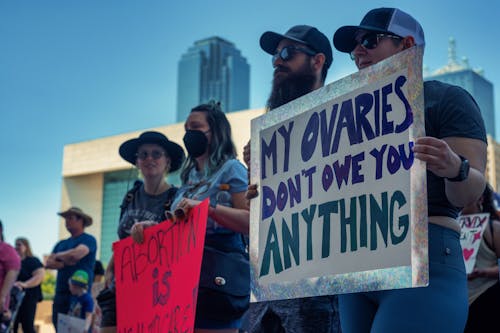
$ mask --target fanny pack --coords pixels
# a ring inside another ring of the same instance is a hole
[[[203,318],[218,320],[232,320],[240,318],[249,307],[250,293],[250,270],[248,254],[243,252],[225,252],[210,246],[205,246],[203,255],[197,303],[197,313]]]

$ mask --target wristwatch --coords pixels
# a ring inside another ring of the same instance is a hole
[[[470,168],[469,161],[464,157],[460,155],[457,155],[460,157],[461,161],[459,172],[457,176],[452,178],[446,178],[448,181],[453,182],[460,182],[466,180],[468,177]]]

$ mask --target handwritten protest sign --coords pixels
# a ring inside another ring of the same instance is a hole
[[[467,274],[471,273],[475,265],[477,254],[482,237],[489,220],[489,214],[486,213],[479,214],[461,215],[459,218],[459,223],[461,227],[461,234],[460,241]]]
[[[256,301],[360,291],[412,287],[426,285],[428,281],[427,266],[427,213],[425,167],[423,163],[414,159],[412,149],[414,138],[424,134],[423,99],[423,86],[421,72],[422,48],[415,47],[291,102],[252,121],[251,155],[251,181],[259,186],[259,198],[252,201],[251,214],[250,246],[252,274],[252,300]]]
[[[59,313],[57,317],[57,332],[60,333],[82,333],[85,326],[85,320],[80,318],[61,313]]]
[[[118,333],[140,333],[193,332],[195,311],[208,210],[208,201],[206,200],[191,210],[185,221],[181,221],[174,224],[169,221],[163,222],[144,231],[144,244],[137,244],[129,237],[113,244],[115,267]]]

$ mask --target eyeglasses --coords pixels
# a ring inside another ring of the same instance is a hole
[[[273,55],[272,60],[273,65],[278,58],[279,58],[284,61],[288,61],[292,59],[297,52],[301,52],[310,56],[313,56],[317,54],[317,53],[308,49],[294,46],[295,45],[291,45],[283,47],[279,52],[278,52]]]
[[[395,35],[379,33],[371,32],[373,33],[368,33],[359,38],[356,38],[356,45],[360,44],[359,45],[366,49],[375,49],[378,45],[379,44],[381,39],[384,38],[390,38],[400,40],[404,38]],[[354,49],[350,54],[352,59],[354,60]]]
[[[152,150],[151,152],[145,151],[141,151],[136,154],[136,157],[140,160],[145,160],[150,156],[153,158],[151,159],[157,160],[166,154],[162,151],[158,150]]]

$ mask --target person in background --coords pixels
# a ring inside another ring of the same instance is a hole
[[[59,241],[54,248],[46,263],[46,268],[51,269],[55,269],[58,271],[57,275],[55,295],[53,302],[53,310],[52,317],[53,323],[57,331],[57,317],[58,313],[67,314],[69,310],[71,295],[69,288],[68,281],[75,271],[82,269],[90,276],[93,276],[93,269],[95,261],[97,246],[96,239],[91,235],[83,231],[92,224],[92,217],[85,213],[79,207],[71,207],[65,211],[57,213],[65,219],[65,224],[66,228],[70,234],[69,238]]]
[[[500,218],[499,213],[495,205],[493,188],[488,184],[485,189],[482,196],[475,202],[464,207],[462,211],[462,215],[485,213],[489,213],[489,221],[484,231],[477,255],[473,271],[468,276],[469,306],[468,318],[465,331],[466,333],[494,331],[498,329],[498,318],[496,317],[500,308],[500,291],[498,258],[500,258]]]
[[[303,25],[298,25],[291,28],[284,34],[267,31],[260,37],[260,45],[263,50],[272,56],[272,63],[274,70],[271,92],[267,102],[267,108],[269,112],[285,104],[324,86],[328,70],[333,61],[332,50],[328,38],[314,27]],[[298,332],[331,333],[340,332],[340,325],[337,307],[337,297],[333,295],[314,297],[290,299],[252,303],[248,315],[249,332],[253,333],[282,332]],[[250,142],[244,148],[244,158],[246,165],[250,168]],[[257,195],[255,183],[248,186],[247,198],[252,199]]]
[[[103,278],[105,273],[104,268],[100,260],[96,260],[94,267],[94,282],[96,283],[101,282]]]
[[[69,288],[72,295],[68,315],[85,320],[83,332],[91,332],[92,317],[94,309],[94,302],[92,297],[88,291],[89,281],[89,277],[86,271],[82,270],[77,270],[71,277],[68,282]]]
[[[37,305],[43,299],[41,287],[45,274],[45,270],[40,260],[33,255],[29,242],[26,238],[20,237],[15,240],[15,248],[21,259],[21,269],[16,282],[15,281],[15,286],[25,291],[25,294],[18,312],[14,325],[14,332],[18,332],[19,323],[21,325],[23,333],[35,333],[34,322]]]
[[[19,272],[21,264],[20,258],[13,247],[5,242],[4,243],[3,225],[0,220],[0,323],[9,321],[11,315],[9,311],[10,295],[11,289],[15,282]]]
[[[249,214],[245,197],[247,186],[247,170],[236,158],[236,150],[232,139],[231,128],[226,116],[222,111],[219,103],[213,101],[193,107],[184,125],[186,132],[183,139],[188,153],[188,157],[181,173],[182,184],[173,203],[172,208],[177,209],[189,210],[208,197],[210,201],[206,231],[205,244],[221,251],[230,252],[247,258],[245,266],[242,270],[249,269],[248,258],[246,254],[246,245],[242,235],[248,234],[249,226]],[[217,307],[223,294],[216,291],[210,298],[199,291],[195,322],[195,332],[216,332],[233,333],[237,332],[241,325],[241,315],[234,315],[238,318],[229,318],[226,313],[208,314],[210,305]],[[202,267],[200,281],[206,280],[205,276],[209,267]]]
[[[484,174],[486,162],[486,132],[480,110],[471,95],[461,88],[436,81],[425,81],[424,86],[425,137],[416,138],[413,149],[414,157],[426,163],[427,172],[429,283],[427,287],[346,294],[339,295],[340,314],[343,333],[360,332],[463,332],[467,316],[467,279],[460,241],[460,226],[457,221],[460,208],[476,201],[481,195],[485,186]],[[334,33],[333,42],[337,50],[349,54],[360,71],[415,45],[425,46],[423,28],[413,17],[397,8],[378,8],[370,11],[365,15],[359,26],[343,26]]]
[[[167,182],[166,177],[171,172],[177,171],[181,166],[184,159],[184,152],[181,146],[171,141],[161,133],[152,131],[142,132],[139,137],[128,140],[119,146],[119,154],[126,161],[138,168],[143,178],[143,182],[136,182],[135,186],[125,194],[122,205],[122,210],[118,227],[118,238],[122,239],[130,236],[133,227],[142,229],[166,220],[165,212],[169,210],[174,197],[178,189]],[[116,332],[116,298],[114,278],[114,257],[112,257],[106,269],[105,278],[106,287],[97,297],[98,304],[102,313],[101,322],[101,333]]]

